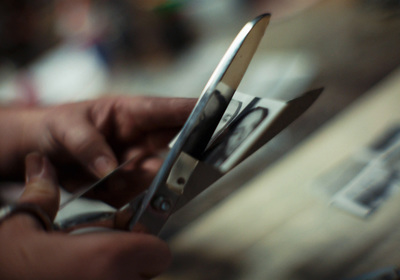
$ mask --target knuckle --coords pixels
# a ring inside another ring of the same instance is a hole
[[[75,150],[81,151],[85,149],[89,144],[90,136],[86,130],[80,128],[75,127],[70,129],[66,131],[61,135],[61,139],[64,144],[65,142],[67,146],[74,147]]]

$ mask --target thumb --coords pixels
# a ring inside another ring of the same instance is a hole
[[[34,204],[40,207],[49,217],[52,221],[54,219],[57,213],[60,199],[59,188],[54,169],[48,159],[38,153],[31,153],[25,158],[26,172],[26,187],[19,200],[19,203],[25,203]]]

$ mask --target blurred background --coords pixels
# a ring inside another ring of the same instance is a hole
[[[89,99],[104,95],[117,94],[198,97],[218,62],[244,23],[265,12],[272,13],[272,20],[258,51],[239,89],[245,93],[258,96],[287,99],[315,87],[325,87],[324,93],[315,105],[300,119],[265,147],[195,201],[191,208],[176,215],[162,235],[168,239],[228,196],[275,161],[284,156],[293,148],[397,68],[400,62],[400,1],[392,0],[187,0],[1,0],[0,6],[0,102],[5,105],[22,106],[33,106]]]
[[[105,94],[143,94],[197,97],[222,55],[242,26],[257,15],[267,12],[272,13],[272,20],[259,50],[240,89],[248,94],[271,96],[296,94],[313,84],[326,87],[325,99],[332,95],[335,101],[325,107],[318,121],[322,122],[331,114],[339,110],[386,75],[397,66],[399,58],[399,0],[301,0],[297,1],[259,0],[118,0],[114,1],[98,0],[3,0],[0,5],[0,100],[6,104],[34,105],[55,103],[85,99]]]

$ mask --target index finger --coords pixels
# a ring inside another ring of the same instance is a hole
[[[182,126],[189,116],[197,101],[197,99],[191,98],[171,98],[149,97],[138,97],[134,98],[123,98],[118,100],[115,105],[116,121],[120,131],[121,135],[125,135],[132,131],[132,127],[140,131],[151,131],[163,128],[174,128]]]

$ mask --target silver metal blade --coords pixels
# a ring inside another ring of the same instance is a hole
[[[218,65],[212,75],[205,87],[197,104],[170,151],[160,170],[156,176],[145,197],[140,208],[136,213],[132,220],[132,226],[138,222],[146,227],[149,232],[153,234],[158,234],[171,213],[165,212],[155,211],[151,202],[160,197],[165,197],[172,206],[179,198],[179,194],[175,193],[166,186],[166,181],[171,170],[182,151],[197,159],[202,154],[240,82],[264,34],[270,19],[270,14],[264,14],[246,24],[236,37]]]
[[[79,198],[83,196],[91,190],[97,187],[99,187],[108,180],[112,177],[117,176],[118,176],[118,172],[122,169],[134,159],[136,159],[136,157],[134,157],[120,165],[106,176],[100,179],[94,183],[88,186],[84,187],[72,194],[72,196],[70,197],[60,205],[59,210],[60,211],[61,210],[69,204]]]
[[[182,150],[195,158],[199,158],[205,149],[211,137],[221,118],[239,85],[250,63],[264,34],[270,20],[270,14],[263,14],[245,25],[231,44],[214,71],[202,92],[200,99],[192,114],[185,125],[188,131],[182,130],[181,137],[183,144]],[[182,135],[184,131],[187,135]]]
[[[185,189],[185,192],[179,198],[175,205],[173,212],[177,211],[210,186],[225,174],[244,160],[273,138],[280,132],[290,125],[294,121],[299,117],[315,102],[324,89],[317,89],[309,91],[294,99],[289,101],[283,101],[287,104],[280,109],[277,117],[271,120],[267,127],[259,136],[257,140],[249,144],[248,149],[244,150],[229,167],[225,169],[216,167],[211,164],[200,161],[189,180],[188,183],[189,188]]]

